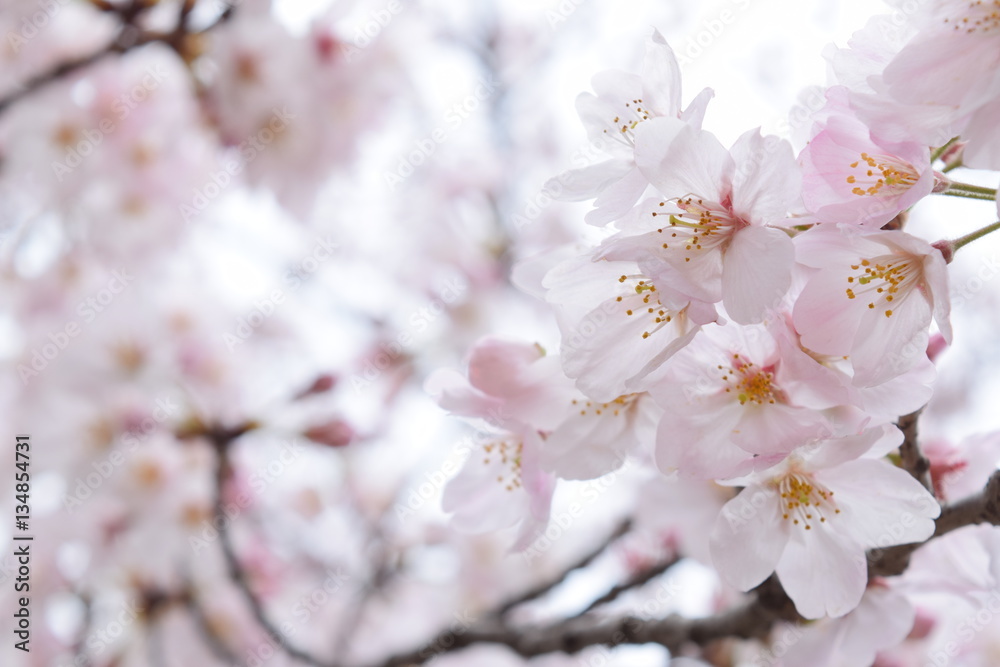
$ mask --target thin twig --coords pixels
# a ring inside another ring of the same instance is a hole
[[[316,667],[325,667],[327,663],[317,658],[308,652],[289,643],[288,639],[268,618],[261,603],[253,592],[249,581],[237,557],[230,539],[229,528],[229,520],[224,511],[224,490],[231,471],[231,467],[228,456],[229,448],[234,440],[252,428],[250,424],[236,429],[214,429],[207,434],[216,446],[218,456],[215,483],[214,524],[218,528],[219,540],[227,565],[230,578],[242,594],[258,623],[282,648],[289,656]]]
[[[676,616],[644,622],[629,616],[606,619],[585,616],[546,626],[526,628],[511,628],[494,620],[480,627],[442,633],[422,648],[393,656],[380,663],[377,667],[399,667],[423,664],[440,653],[464,648],[477,643],[504,644],[525,658],[555,652],[575,653],[590,646],[650,643],[660,644],[675,652],[687,644],[703,645],[724,637],[764,638],[778,620],[795,622],[800,620],[792,602],[774,574],[754,591],[755,597],[749,601],[715,616],[702,619],[686,619]],[[983,492],[943,508],[932,538],[939,537],[964,526],[982,523],[1000,525],[1000,470],[992,475]],[[910,556],[922,543],[902,545],[869,552],[869,577],[900,575],[908,565]]]
[[[234,8],[228,4],[226,9],[213,24],[196,33],[187,32],[187,17],[193,9],[193,3],[184,2],[179,13],[179,22],[175,29],[167,32],[141,31],[133,24],[146,7],[145,3],[132,3],[126,8],[114,11],[122,18],[122,25],[117,35],[110,43],[90,54],[62,62],[47,71],[33,77],[18,86],[18,89],[0,98],[0,115],[12,105],[47,85],[75,72],[94,64],[109,55],[116,54],[120,55],[145,45],[157,42],[165,44],[182,56],[188,37],[205,34],[231,18]]]
[[[683,559],[679,556],[674,556],[657,563],[650,567],[634,573],[626,582],[614,586],[606,593],[593,601],[584,609],[575,616],[581,616],[600,606],[610,603],[628,591],[642,586],[668,570]]]
[[[676,654],[687,644],[704,645],[725,637],[764,638],[780,616],[767,609],[759,598],[715,616],[697,619],[688,619],[673,615],[664,619],[645,620],[630,616],[607,619],[590,616],[572,619],[545,626],[512,628],[494,620],[479,627],[445,632],[423,647],[410,652],[398,654],[378,663],[378,667],[400,667],[423,664],[439,654],[456,650],[480,643],[503,644],[524,658],[559,652],[573,654],[591,646],[653,643],[661,645]]]
[[[496,610],[496,615],[502,617],[514,608],[543,596],[563,582],[572,572],[586,567],[605,551],[610,544],[627,533],[632,527],[631,520],[626,519],[617,526],[614,531],[599,543],[597,547],[590,551],[568,568],[563,571],[554,579],[541,583],[504,603]]]

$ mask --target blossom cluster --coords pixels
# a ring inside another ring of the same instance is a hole
[[[868,551],[924,541],[933,536],[949,478],[941,453],[931,452],[933,486],[900,465],[901,417],[918,413],[933,395],[936,357],[951,341],[948,264],[969,239],[922,238],[903,229],[909,210],[931,195],[956,195],[994,204],[995,190],[954,181],[947,174],[959,167],[1000,170],[1000,132],[992,121],[1000,111],[1000,3],[938,0],[907,14],[902,36],[881,30],[890,17],[877,17],[844,48],[827,51],[832,80],[824,92],[824,104],[810,116],[801,145],[750,128],[728,148],[703,124],[715,94],[706,88],[684,105],[679,64],[667,41],[655,30],[647,41],[641,73],[603,72],[575,105],[590,139],[606,149],[606,160],[559,175],[550,189],[573,201],[594,200],[585,222],[597,228],[598,243],[556,248],[514,266],[514,283],[549,304],[561,335],[557,352],[528,341],[491,337],[477,342],[469,357],[467,374],[440,370],[426,385],[444,409],[475,422],[489,437],[445,490],[444,505],[458,526],[481,531],[517,527],[516,549],[525,549],[545,530],[557,481],[596,479],[632,460],[657,470],[665,482],[686,490],[655,510],[668,517],[708,510],[715,522],[683,528],[683,538],[705,538],[708,561],[726,584],[748,592],[775,574],[803,618],[828,620],[816,633],[838,634],[880,605],[902,606],[890,628],[853,633],[845,664],[869,664],[876,651],[897,646],[912,629],[914,614],[901,586],[868,579]],[[981,486],[997,464],[996,436],[944,455],[965,463],[977,457],[987,463],[971,476]],[[802,653],[803,664],[816,664],[816,653]]]

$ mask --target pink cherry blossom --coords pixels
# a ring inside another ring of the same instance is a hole
[[[785,225],[789,208],[799,196],[800,177],[788,142],[761,136],[758,130],[747,131],[728,152],[712,134],[671,118],[656,118],[636,129],[636,159],[640,169],[664,198],[648,201],[636,208],[621,233],[605,242],[604,256],[610,259],[638,261],[640,269],[657,284],[665,284],[692,299],[709,303],[722,302],[729,317],[742,324],[761,320],[765,310],[779,303],[789,286],[794,249],[786,232],[775,226]]]
[[[577,379],[577,387],[591,398],[607,402],[625,394],[644,391],[648,388],[647,376],[673,354],[691,341],[702,325],[718,319],[715,308],[709,305],[691,301],[668,288],[659,287],[641,273],[635,262],[604,260],[585,255],[563,262],[548,272],[543,280],[547,301],[557,308],[562,336],[561,354],[566,375]]]
[[[474,419],[484,431],[481,446],[477,445],[461,471],[447,486],[443,502],[446,510],[454,513],[455,526],[461,530],[494,530],[523,522],[517,547],[529,545],[546,525],[555,480],[553,473],[565,479],[594,479],[621,466],[641,441],[652,438],[659,410],[647,394],[627,394],[606,402],[592,401],[576,390],[561,370],[558,357],[545,355],[539,346],[492,337],[479,341],[470,355],[467,381],[456,372],[438,371],[427,380],[427,389],[438,397],[439,404],[455,414]],[[476,518],[490,507],[490,520]]]
[[[882,140],[895,143],[922,142],[929,146],[940,146],[963,131],[964,120],[956,116],[954,105],[949,103],[912,105],[902,103],[891,96],[883,76],[886,67],[898,54],[901,48],[918,33],[916,27],[909,22],[899,20],[900,14],[875,16],[848,41],[848,48],[829,47],[825,54],[830,63],[833,79],[849,91],[848,97],[851,107],[862,121]]]
[[[522,549],[531,544],[541,533],[548,523],[552,494],[555,487],[555,478],[541,470],[536,456],[541,445],[537,434],[497,433],[491,437],[479,438],[463,467],[444,489],[441,504],[443,510],[452,514],[452,525],[459,531],[474,534],[518,527],[518,536],[513,548]]]
[[[609,71],[594,76],[593,85],[597,95],[582,93],[577,100],[577,108],[591,141],[610,156],[610,160],[566,172],[553,180],[552,190],[561,193],[561,198],[572,201],[596,198],[595,209],[585,216],[588,223],[603,225],[620,218],[634,205],[650,184],[635,164],[635,131],[638,125],[651,118],[662,117],[678,118],[699,128],[708,103],[715,93],[705,88],[684,111],[681,107],[681,75],[674,53],[659,32],[654,30],[647,44],[641,77],[619,71]]]
[[[842,617],[823,620],[799,630],[802,634],[783,657],[783,667],[848,667],[874,664],[877,652],[882,649],[895,647],[906,638],[914,624],[916,610],[906,597],[880,582],[871,582],[859,604],[853,611]]]
[[[911,18],[917,33],[885,67],[884,78],[888,94],[898,102],[916,107],[924,105],[946,105],[955,108],[955,116],[968,118],[969,123],[961,135],[970,142],[965,152],[965,162],[971,166],[986,168],[1000,168],[1000,145],[989,119],[994,118],[1000,98],[1000,77],[997,73],[1000,65],[1000,23],[995,2],[963,2],[959,0],[935,0],[921,7]]]
[[[929,441],[925,447],[925,453],[931,463],[931,474],[936,494],[941,498],[953,503],[982,489],[1000,463],[1000,433],[990,432],[975,435],[965,439],[957,447],[942,441]]]
[[[856,386],[853,379],[854,371],[849,359],[820,354],[804,348],[791,320],[790,312],[771,322],[770,331],[777,342],[783,362],[788,371],[785,384],[796,393],[797,401],[802,405],[827,412],[835,431],[846,434],[859,431],[863,428],[895,422],[899,416],[913,412],[926,405],[932,395],[936,372],[933,362],[925,355],[919,355],[911,368],[883,383],[872,386]]]
[[[932,191],[938,178],[944,183],[947,179],[934,173],[931,167],[927,146],[917,142],[889,143],[874,134],[856,118],[849,106],[846,89],[834,87],[827,91],[828,102],[821,122],[814,127],[814,135],[799,157],[803,172],[803,201],[818,221],[852,224],[876,230]]]
[[[739,482],[746,488],[725,506],[713,529],[711,544],[713,561],[723,578],[741,590],[750,590],[774,571],[803,617],[844,616],[859,605],[867,582],[866,549],[921,541],[931,536],[940,508],[931,495],[906,472],[885,461],[858,457],[873,449],[880,451],[901,441],[901,435],[894,427],[880,427],[856,436],[823,441],[791,455],[777,466],[754,474]]]
[[[933,317],[946,340],[951,340],[947,271],[941,252],[926,242],[901,231],[891,231],[860,234],[831,229],[816,228],[795,239],[798,261],[817,270],[800,294],[793,312],[794,323],[804,347],[821,354],[848,357],[854,368],[854,384],[872,387],[904,372],[925,358],[929,326]]]
[[[664,412],[657,434],[656,463],[664,473],[676,470],[683,476],[706,478],[724,478],[746,473],[753,467],[775,463],[796,448],[822,435],[829,435],[834,427],[826,414],[797,402],[801,393],[811,398],[818,392],[801,389],[802,381],[787,369],[779,347],[764,325],[741,327],[729,325],[704,329],[698,337],[657,371],[651,393]],[[838,390],[837,380],[814,374],[817,381],[830,383],[833,390]]]

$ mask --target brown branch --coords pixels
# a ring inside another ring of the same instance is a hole
[[[383,589],[393,572],[389,563],[390,551],[384,529],[377,521],[369,530],[369,545],[376,553],[371,559],[373,563],[372,572],[370,579],[361,590],[359,598],[353,612],[345,621],[335,636],[333,644],[335,655],[347,656],[352,646],[351,641],[356,635],[371,602]]]
[[[525,658],[558,652],[573,654],[592,646],[616,646],[624,644],[657,643],[676,653],[688,644],[703,645],[728,637],[763,639],[781,615],[765,606],[765,596],[756,599],[715,616],[697,619],[687,619],[674,615],[663,619],[645,620],[630,616],[607,619],[590,616],[571,619],[547,626],[511,628],[493,619],[477,627],[451,630],[440,634],[430,643],[419,649],[393,656],[379,663],[377,667],[400,667],[423,664],[439,654],[465,648],[478,643],[502,644]]]
[[[934,491],[930,475],[930,461],[922,453],[919,445],[917,424],[922,409],[899,418],[897,425],[904,434],[904,440],[899,448],[902,466],[906,470],[934,496]]]
[[[229,459],[229,449],[233,441],[253,428],[253,424],[248,424],[231,429],[215,427],[208,430],[203,434],[211,439],[217,450],[214,509],[214,524],[218,530],[219,540],[227,566],[230,579],[242,594],[257,622],[265,631],[289,656],[316,667],[325,667],[326,663],[306,651],[291,644],[281,631],[271,622],[253,591],[246,574],[242,568],[237,557],[229,535],[229,518],[225,515],[224,502],[224,489],[231,473],[231,465]]]
[[[631,529],[632,524],[629,518],[620,523],[608,537],[601,541],[599,545],[586,554],[555,578],[547,582],[543,582],[500,605],[496,612],[496,616],[502,617],[516,607],[539,598],[551,591],[559,585],[574,571],[585,568],[604,552],[610,544],[624,535]]]
[[[371,667],[400,667],[424,664],[436,656],[483,643],[503,645],[525,658],[558,652],[573,654],[592,646],[655,643],[677,653],[691,646],[705,646],[724,638],[765,639],[777,621],[802,622],[794,605],[774,574],[757,588],[747,601],[711,617],[690,619],[674,615],[664,618],[645,620],[630,616],[603,617],[587,612],[652,579],[674,564],[677,559],[669,559],[613,588],[577,616],[545,625],[523,627],[509,624],[503,617],[512,609],[546,594],[565,580],[569,573],[586,567],[632,527],[626,520],[596,548],[586,554],[558,577],[539,585],[500,605],[496,610],[469,626],[454,627],[437,635],[422,647],[388,657]],[[232,441],[254,425],[234,429],[205,429],[202,433],[210,438],[219,450],[216,507],[220,538],[232,578],[243,593],[260,625],[273,636],[290,656],[319,667],[325,664],[310,655],[289,645],[268,620],[240,568],[222,519],[222,491],[229,472],[227,449]],[[942,508],[932,539],[968,525],[983,523],[1000,525],[1000,470],[992,475],[983,491],[969,498]],[[869,551],[869,576],[893,576],[905,572],[911,554],[922,544],[907,544]],[[906,461],[918,461],[923,458],[916,446],[916,414],[901,417],[899,424],[909,445],[900,451]]]
[[[581,616],[600,606],[610,603],[629,590],[640,587],[668,570],[683,559],[677,555],[659,562],[650,567],[636,572],[626,581],[613,587],[606,593],[593,601],[584,609],[575,616]]]
[[[935,532],[927,541],[944,535],[952,531],[966,526],[985,523],[1000,526],[1000,471],[995,471],[982,491],[958,502],[942,507],[941,513],[935,524]],[[869,551],[869,576],[892,576],[902,574],[908,566],[910,555],[926,542],[901,545]]]
[[[88,594],[84,593],[78,593],[78,598],[84,606],[84,613],[78,638],[71,648],[74,655],[73,665],[77,665],[80,667],[88,667],[93,663],[87,654],[87,642],[93,622],[94,615],[93,604],[92,600]]]
[[[584,616],[537,628],[511,628],[495,621],[463,632],[456,630],[443,633],[421,649],[388,658],[377,667],[399,667],[423,664],[439,653],[464,648],[476,643],[503,644],[525,657],[554,652],[574,653],[589,646],[648,643],[657,643],[675,652],[686,644],[704,645],[724,637],[764,638],[776,621],[801,622],[792,601],[774,574],[754,591],[755,599],[713,617],[701,619],[686,619],[675,616],[651,621],[643,621],[631,617],[597,620]],[[995,471],[983,491],[964,500],[942,508],[932,539],[969,525],[984,523],[1000,526],[1000,471]],[[905,572],[911,554],[925,543],[916,543],[869,551],[869,576],[893,576]]]
[[[141,31],[135,24],[139,16],[154,3],[134,2],[124,8],[113,7],[105,11],[111,11],[121,16],[122,24],[118,33],[110,43],[90,54],[59,63],[47,71],[37,75],[20,84],[16,90],[0,98],[0,114],[4,113],[9,107],[40,89],[68,75],[88,67],[110,55],[116,54],[120,55],[150,43],[159,42],[168,46],[186,60],[186,45],[190,42],[189,38],[203,35],[229,19],[234,11],[230,4],[216,22],[197,33],[192,33],[187,30],[188,17],[195,3],[185,0],[180,9],[177,27],[169,32]]]

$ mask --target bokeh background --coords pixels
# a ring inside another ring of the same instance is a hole
[[[249,498],[226,528],[247,576],[276,627],[288,623],[295,643],[318,654],[366,664],[418,644],[562,570],[604,539],[632,510],[649,473],[628,468],[606,479],[560,486],[554,515],[575,501],[585,508],[538,559],[509,554],[510,534],[468,536],[452,531],[440,506],[441,487],[468,454],[471,430],[440,411],[422,387],[429,372],[459,366],[471,343],[487,333],[514,336],[557,349],[559,336],[550,311],[508,281],[511,266],[542,251],[598,238],[582,221],[587,204],[559,202],[548,179],[599,158],[577,117],[573,101],[602,69],[637,71],[651,29],[661,30],[682,63],[685,103],[706,86],[716,90],[704,124],[726,144],[754,126],[802,144],[803,118],[826,79],[823,45],[845,41],[884,5],[866,0],[752,0],[621,2],[606,0],[391,0],[157,1],[0,0],[0,359],[5,471],[0,471],[0,517],[14,517],[13,435],[31,434],[32,653],[12,651],[10,614],[3,612],[3,665],[295,665],[271,645],[231,578],[212,516],[217,490],[217,453],[210,435],[226,428],[249,429],[228,451],[235,494]],[[992,252],[973,247],[953,266],[957,343],[942,361],[938,388],[923,428],[931,437],[959,439],[993,417],[996,298],[981,270],[995,265]],[[648,502],[639,511],[649,529],[525,611],[525,621],[573,613],[664,545],[655,530],[658,508]],[[724,595],[710,570],[690,560],[623,605],[652,600],[665,585],[671,591],[647,613],[708,614]],[[929,238],[954,237],[995,219],[988,205],[949,201],[947,209],[929,201],[914,212],[913,229]],[[534,660],[537,665],[663,665],[665,650],[623,647]],[[437,658],[440,665],[524,665],[499,648]],[[0,610],[14,609],[16,564],[7,548],[0,560]],[[13,521],[0,520],[0,542],[12,545]]]

